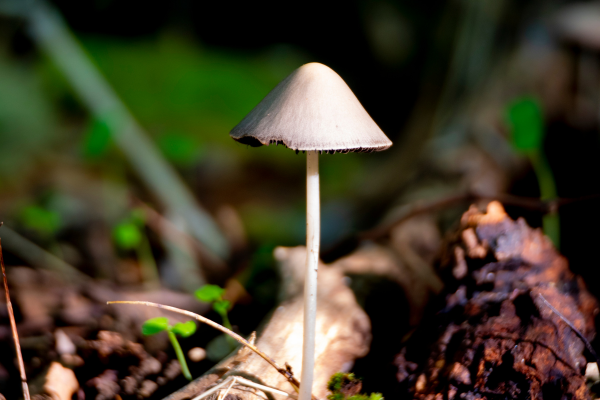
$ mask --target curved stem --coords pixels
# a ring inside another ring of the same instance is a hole
[[[178,360],[182,368],[182,373],[187,379],[191,381],[192,377],[188,367],[181,347],[176,337],[175,333],[173,333],[171,329],[168,329],[168,336],[175,351]]]
[[[233,330],[232,326],[229,320],[227,311],[223,312],[217,311],[221,317],[223,321],[223,326],[230,330]],[[235,347],[235,341],[231,336],[227,335],[225,336],[227,340],[232,346],[233,347]]]
[[[319,256],[320,236],[320,199],[319,186],[318,155],[317,151],[308,151],[307,156],[307,252],[304,297],[304,314],[303,347],[301,380],[299,400],[310,400],[311,396],[313,379],[316,323],[317,293],[317,273]]]
[[[542,150],[541,150],[528,154],[538,180],[541,198],[543,200],[556,199],[558,196],[555,182],[552,171]],[[543,216],[543,231],[552,241],[557,249],[560,249],[560,222],[557,210],[551,210],[550,212]]]
[[[13,310],[9,292],[8,283],[3,259],[1,243],[0,244],[0,263],[6,298],[6,303],[13,337],[20,375],[24,400],[30,400],[30,394],[28,386],[22,354]],[[0,226],[2,226],[3,222],[0,222]]]
[[[156,288],[160,287],[160,276],[158,270],[147,235],[146,234],[143,227],[141,227],[142,237],[141,243],[135,249],[138,260],[140,264],[144,285],[148,288]]]
[[[141,301],[108,301],[107,304],[121,304],[144,305],[174,312],[191,317],[227,334],[243,345],[249,348],[266,361],[281,374],[282,374],[297,392],[300,384],[293,375],[290,370],[279,366],[276,362],[251,343],[236,333],[215,322],[200,315],[189,311],[174,307],[151,302]]]

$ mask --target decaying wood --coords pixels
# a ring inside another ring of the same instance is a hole
[[[327,393],[326,384],[332,373],[348,370],[356,359],[363,356],[368,352],[371,336],[369,318],[356,302],[353,292],[345,285],[343,274],[337,270],[320,264],[319,271],[317,326],[315,357],[315,378],[313,393],[317,398],[324,398]],[[288,364],[296,376],[300,376],[302,340],[302,316],[303,312],[302,295],[306,252],[304,247],[288,248],[276,248],[275,256],[279,263],[282,279],[282,288],[280,292],[280,304],[270,317],[258,339],[256,346],[280,364]],[[276,388],[289,393],[294,392],[285,378],[257,355],[242,351],[232,355],[202,376],[179,391],[169,396],[164,400],[181,400],[194,398],[231,375],[238,375],[264,385]],[[252,392],[237,390],[233,388],[228,393],[243,399],[249,397]]]
[[[598,310],[597,302],[586,290],[581,279],[569,272],[567,260],[560,256],[540,230],[530,229],[522,219],[512,221],[498,202],[488,204],[487,213],[481,213],[473,207],[463,215],[459,232],[445,248],[446,253],[441,262],[441,271],[446,274],[446,297],[432,323],[421,332],[397,359],[399,381],[407,384],[416,399],[536,399],[557,398],[590,399],[585,383],[586,347],[578,332],[589,341],[594,337],[594,317]],[[570,322],[571,326],[560,317],[559,313]]]

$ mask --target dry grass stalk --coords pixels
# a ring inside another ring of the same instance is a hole
[[[254,352],[266,361],[281,374],[285,377],[285,378],[292,386],[296,392],[298,392],[300,383],[293,375],[289,369],[280,367],[276,362],[254,345],[241,336],[234,332],[217,323],[198,314],[185,310],[169,306],[156,303],[140,301],[110,301],[106,304],[126,304],[143,305],[167,310],[185,315],[211,326],[216,329],[230,336],[237,341]]]
[[[6,296],[6,302],[11,326],[12,334],[14,340],[21,380],[23,393],[25,400],[30,400],[29,390],[21,350],[12,305],[10,298],[7,278],[3,259],[1,243],[1,238],[0,241],[0,264],[2,271],[4,285]],[[3,223],[0,223],[1,227]]]

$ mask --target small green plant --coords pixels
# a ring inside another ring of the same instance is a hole
[[[40,241],[47,250],[61,258],[63,258],[61,247],[57,239],[57,235],[62,227],[63,223],[61,216],[58,212],[48,207],[44,207],[37,205],[27,205],[22,208],[18,214],[22,227],[26,229],[35,235],[36,239]]]
[[[333,374],[327,385],[329,391],[332,392],[326,397],[330,400],[383,400],[383,396],[379,393],[372,393],[368,395],[360,393],[362,386],[361,380],[355,377],[354,373],[340,373]]]
[[[231,307],[231,303],[222,297],[225,291],[225,289],[215,285],[207,284],[196,290],[195,295],[199,301],[212,304],[213,308],[221,317],[223,322],[223,326],[230,330],[233,330],[228,317],[228,311]],[[220,335],[212,340],[207,346],[207,357],[214,361],[219,360],[235,348],[237,342],[227,335]]]
[[[60,216],[57,212],[53,211],[34,205],[26,206],[21,210],[20,217],[22,224],[27,228],[32,230],[45,237],[53,237],[59,230],[62,224]]]
[[[146,336],[154,335],[163,331],[167,331],[170,340],[182,369],[183,374],[188,380],[192,380],[192,377],[187,365],[184,354],[178,341],[176,335],[183,337],[188,337],[195,333],[196,329],[196,325],[194,321],[188,321],[184,323],[177,323],[171,327],[166,317],[158,317],[147,320],[142,327],[142,333]]]
[[[537,177],[542,201],[557,198],[557,191],[552,171],[544,153],[543,145],[545,133],[542,107],[539,102],[534,98],[528,96],[517,99],[507,106],[507,120],[510,128],[512,144],[515,151],[528,157]],[[556,212],[551,212],[543,216],[543,231],[552,241],[556,248],[560,248],[560,228],[559,217]]]
[[[198,300],[204,302],[208,303],[212,303],[214,309],[221,317],[223,321],[223,325],[228,329],[233,330],[229,320],[228,315],[228,311],[231,305],[229,301],[223,299],[222,296],[226,290],[216,285],[207,284],[203,286],[199,289],[195,291],[195,295]]]
[[[115,225],[112,232],[113,240],[117,248],[126,251],[134,251],[142,268],[142,272],[145,283],[150,286],[156,286],[159,282],[159,274],[149,241],[144,231],[145,221],[145,216],[143,211],[139,209],[134,209],[128,217]]]

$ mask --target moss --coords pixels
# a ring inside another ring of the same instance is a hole
[[[335,373],[330,379],[327,386],[328,389],[331,393],[326,397],[330,400],[383,400],[383,396],[379,393],[372,393],[371,395],[361,394],[362,384],[361,380],[355,377],[354,373]]]

